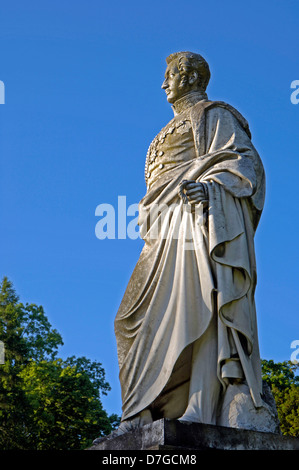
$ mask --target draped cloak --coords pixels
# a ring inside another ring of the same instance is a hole
[[[147,192],[139,204],[139,224],[144,246],[129,282],[115,319],[115,325],[122,396],[123,421],[150,407],[154,417],[179,418],[188,404],[188,387],[191,371],[190,367],[192,344],[204,335],[213,317],[217,321],[218,364],[216,373],[225,391],[224,366],[233,358],[238,357],[256,407],[261,406],[262,383],[254,295],[256,284],[256,267],[254,245],[254,237],[263,207],[265,192],[265,177],[262,162],[251,141],[251,136],[247,122],[239,112],[226,103],[201,100],[178,115],[159,133],[152,143],[156,150],[161,149],[156,164],[147,160]],[[179,195],[179,185],[184,179],[205,183],[208,195],[208,205],[199,204],[196,211],[186,210],[187,206]],[[185,159],[187,152],[184,148],[184,126],[192,135],[193,154]],[[176,153],[171,146],[171,138],[176,135]],[[163,206],[164,213],[152,209]]]

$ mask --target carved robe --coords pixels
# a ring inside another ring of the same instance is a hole
[[[192,349],[196,341],[204,336],[213,320],[216,326],[217,366],[210,372],[216,375],[224,393],[229,377],[243,377],[248,383],[253,401],[257,407],[261,404],[262,383],[254,295],[256,284],[256,266],[254,248],[254,236],[264,204],[265,182],[263,165],[252,143],[247,122],[235,109],[224,103],[201,99],[185,103],[184,107],[156,137],[149,148],[146,166],[147,193],[139,204],[139,219],[140,231],[145,244],[130,280],[115,319],[115,331],[117,342],[124,421],[145,409],[150,409],[154,418],[179,418],[188,404],[188,393],[190,381]],[[180,183],[185,179],[204,183],[208,197],[208,205],[199,204],[196,211],[186,210],[186,205],[179,195]],[[155,207],[163,207],[165,212],[154,211]],[[209,357],[203,357],[202,361],[209,361]]]

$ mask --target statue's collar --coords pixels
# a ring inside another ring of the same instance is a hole
[[[205,92],[193,91],[184,96],[176,101],[172,106],[173,111],[175,116],[179,114],[184,111],[198,102],[203,100],[207,100],[207,96]]]

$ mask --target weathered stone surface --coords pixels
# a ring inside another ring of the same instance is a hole
[[[217,424],[217,413],[222,400],[222,381],[247,381],[254,405],[258,408],[261,404],[262,379],[254,298],[256,279],[255,271],[254,236],[263,209],[265,193],[265,173],[261,159],[253,144],[247,120],[233,107],[227,103],[209,100],[206,91],[210,76],[209,65],[201,55],[185,50],[167,56],[167,66],[162,87],[174,112],[174,118],[160,130],[151,143],[146,158],[145,170],[147,190],[139,205],[139,233],[145,243],[121,302],[114,323],[117,346],[122,402],[122,426],[127,428],[139,420],[145,426],[151,420],[162,418]],[[145,412],[147,422],[142,421]]]
[[[155,422],[136,429],[116,437],[109,436],[100,440],[87,450],[174,450],[178,451],[189,450],[281,450],[299,450],[299,439],[292,437],[288,437],[273,433],[259,432],[246,429],[238,429],[219,426],[162,419]]]
[[[264,432],[280,433],[279,421],[275,402],[270,389],[270,388],[265,381],[263,384],[263,406],[259,408],[255,408],[252,400],[248,386],[245,384],[241,384],[229,385],[227,389],[222,407],[221,415],[217,423],[222,426],[252,430]]]

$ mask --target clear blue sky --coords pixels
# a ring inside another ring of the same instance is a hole
[[[125,289],[142,247],[141,240],[99,240],[95,235],[95,208],[102,203],[117,205],[118,196],[126,196],[128,205],[138,202],[145,194],[144,163],[147,149],[152,139],[172,117],[172,111],[161,88],[167,55],[178,50],[190,50],[202,54],[210,64],[212,76],[208,92],[209,98],[225,101],[236,107],[249,121],[254,143],[264,162],[267,178],[267,194],[265,208],[256,237],[258,271],[257,306],[261,355],[266,359],[281,361],[290,359],[292,341],[299,339],[298,312],[298,176],[299,170],[298,137],[299,106],[291,103],[291,82],[299,79],[298,54],[299,44],[298,29],[299,5],[296,0],[206,1],[122,1],[106,2],[91,0],[0,1],[0,79],[5,85],[5,104],[0,106],[0,217],[1,223],[0,276],[8,275],[23,302],[42,304],[51,323],[62,334],[65,344],[60,350],[60,356],[84,356],[102,362],[113,391],[103,400],[108,412],[122,412],[113,321]]]

